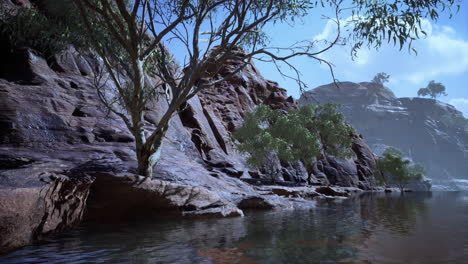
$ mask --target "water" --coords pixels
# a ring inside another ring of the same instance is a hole
[[[431,193],[381,194],[367,194],[354,198],[336,201],[326,201],[319,203],[319,208],[312,210],[250,212],[243,218],[200,220],[170,220],[129,222],[117,224],[86,224],[74,230],[33,246],[28,246],[0,258],[0,263],[177,263],[253,264],[316,263],[322,264],[337,263],[360,263],[395,264],[399,263],[444,264],[458,264],[468,263],[468,193],[458,192]]]

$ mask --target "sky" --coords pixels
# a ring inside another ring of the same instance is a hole
[[[334,72],[338,81],[351,81],[355,82],[370,81],[377,72],[384,72],[390,75],[389,82],[385,84],[394,92],[397,97],[415,97],[419,88],[426,87],[431,79],[444,84],[448,95],[439,98],[439,100],[452,104],[468,118],[468,1],[463,1],[459,13],[450,19],[448,14],[442,14],[437,22],[424,20],[423,24],[428,36],[413,43],[419,54],[409,53],[406,49],[400,50],[391,44],[383,45],[378,51],[374,49],[362,48],[355,59],[351,59],[349,46],[336,46],[320,56],[334,64]],[[320,14],[313,13],[303,18],[303,22],[297,22],[292,26],[285,24],[279,24],[268,26],[265,30],[271,37],[271,46],[284,46],[300,40],[333,39],[336,33],[336,25],[328,19],[320,19]],[[302,72],[302,80],[307,84],[309,89],[332,82],[332,78],[326,66],[308,58],[294,59],[292,63]],[[257,61],[256,64],[262,74],[268,79],[276,81],[291,95],[297,99],[300,95],[300,91],[295,81],[284,78],[278,73],[274,65]]]

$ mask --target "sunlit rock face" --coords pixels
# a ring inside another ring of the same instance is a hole
[[[346,82],[340,82],[337,87],[334,83],[318,87],[306,93],[299,101],[300,103],[315,102],[325,103],[329,101],[341,104],[340,110],[345,114],[346,118],[357,130],[371,147],[375,153],[381,154],[387,146],[393,146],[402,150],[407,157],[424,165],[428,172],[428,176],[436,182],[453,178],[466,178],[468,169],[468,131],[456,126],[449,126],[444,120],[448,117],[462,117],[462,113],[457,110],[452,106],[432,99],[418,98],[396,98],[391,90],[381,85],[367,82],[358,83]]]

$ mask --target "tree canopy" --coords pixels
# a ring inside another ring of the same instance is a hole
[[[277,110],[273,110],[269,106],[263,105],[258,106],[255,110],[247,114],[243,124],[233,135],[234,139],[238,141],[238,150],[249,154],[247,161],[252,166],[259,167],[265,164],[271,153],[276,154],[279,159],[283,161],[302,161],[307,164],[311,164],[317,156],[326,153],[342,158],[351,157],[353,152],[351,151],[352,141],[351,136],[355,129],[346,124],[343,115],[336,110],[337,105],[330,103],[322,105],[304,105],[287,113],[283,113]]]
[[[422,179],[425,170],[423,166],[417,163],[413,163],[409,160],[403,158],[403,153],[398,149],[393,147],[389,147],[383,152],[382,157],[377,160],[376,178],[379,182],[389,184],[389,177],[391,182],[396,184],[403,192],[405,185],[409,183],[413,180]]]
[[[420,88],[417,93],[419,97],[420,96],[429,96],[434,99],[442,95],[445,96],[447,95],[445,91],[447,91],[446,90],[445,86],[441,83],[438,83],[433,80],[431,80],[426,87],[427,88]]]
[[[390,75],[387,74],[383,72],[379,72],[381,73],[376,74],[372,80],[371,82],[374,83],[382,85],[387,82],[389,81]]]

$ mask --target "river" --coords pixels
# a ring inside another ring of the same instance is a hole
[[[225,219],[191,220],[177,220],[171,219],[130,221],[118,223],[86,223],[75,229],[0,257],[0,263],[162,263],[239,264],[255,264],[314,263],[321,264],[342,263],[409,264],[413,263],[430,264],[459,264],[468,263],[468,192],[435,192],[431,193],[411,193],[399,194],[367,193],[353,198],[338,200],[323,200],[318,202],[316,210],[247,211],[245,217]]]

